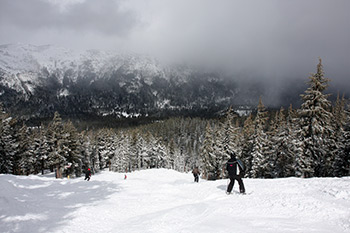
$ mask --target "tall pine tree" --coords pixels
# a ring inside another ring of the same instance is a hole
[[[268,169],[268,165],[269,159],[267,151],[268,151],[268,143],[267,136],[265,132],[266,125],[267,119],[267,113],[260,97],[259,101],[256,118],[255,119],[255,129],[253,137],[252,158],[252,166],[251,175],[253,178],[264,177],[265,173]]]
[[[309,88],[301,95],[303,102],[299,111],[301,134],[300,136],[303,143],[303,164],[302,172],[304,177],[317,176],[324,176],[329,175],[329,167],[332,160],[332,154],[329,153],[329,147],[331,143],[331,138],[332,130],[330,122],[331,116],[332,116],[330,111],[331,105],[330,101],[328,99],[329,95],[323,93],[328,86],[329,80],[325,78],[321,59],[319,59],[319,63],[317,66],[317,72],[309,77]]]

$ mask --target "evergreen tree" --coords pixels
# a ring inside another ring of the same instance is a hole
[[[290,144],[289,139],[289,133],[287,127],[287,122],[284,114],[284,110],[282,107],[279,112],[276,113],[275,122],[272,133],[270,141],[271,144],[270,149],[270,165],[269,172],[271,177],[286,177],[290,176],[294,174],[294,168],[293,170],[294,162],[294,155],[290,152],[289,147]]]
[[[236,149],[235,147],[235,152],[239,158],[242,158],[242,153],[244,140],[244,136],[242,130],[241,126],[240,128],[239,118],[237,118],[235,124],[234,131],[234,135],[233,139],[235,143]]]
[[[62,173],[66,164],[66,153],[67,149],[65,143],[64,145],[63,136],[64,132],[63,129],[63,125],[62,120],[58,112],[55,112],[54,117],[51,123],[49,124],[47,132],[47,137],[49,146],[48,163],[52,171],[55,167],[56,177],[57,178],[62,178]]]
[[[260,177],[264,177],[266,172],[268,168],[268,162],[269,160],[267,151],[268,149],[268,145],[267,136],[265,132],[265,130],[267,119],[267,113],[260,97],[259,101],[256,118],[255,119],[255,129],[253,137],[252,158],[252,169],[251,173],[252,177],[256,178]]]
[[[243,133],[243,143],[241,157],[242,161],[245,165],[246,175],[250,177],[252,176],[252,163],[253,159],[252,155],[253,147],[254,136],[255,128],[252,114],[251,113],[245,121],[244,120]]]
[[[279,122],[280,124],[279,117],[279,113],[275,111],[275,115],[273,118],[272,115],[269,123],[268,128],[266,132],[266,137],[268,151],[267,149],[265,156],[267,158],[266,161],[267,165],[264,173],[264,177],[271,178],[276,176],[277,166],[276,168],[278,157],[279,149],[280,149],[278,145],[275,143],[279,140],[278,136],[279,130]]]
[[[16,122],[13,118],[8,115],[2,108],[0,105],[0,173],[20,174],[20,163],[17,150],[18,148],[18,144],[16,138],[16,132],[14,127]]]
[[[213,132],[209,122],[207,124],[201,155],[201,156],[203,171],[203,177],[207,179],[213,179],[215,173],[216,165],[215,166],[216,161],[216,157],[214,151],[214,145]]]
[[[169,167],[170,169],[174,169],[175,167],[175,143],[173,137],[170,141],[168,149],[169,161]]]
[[[166,159],[166,148],[164,144],[161,139],[158,139],[156,142],[156,146],[154,148],[154,154],[156,154],[158,158],[157,167],[158,168],[166,168],[168,164],[168,161]]]
[[[80,151],[79,154],[81,155],[81,159],[82,167],[81,166],[82,171],[86,171],[86,169],[94,167],[92,166],[93,150],[93,142],[91,132],[84,131],[80,133],[78,138],[80,147]]]
[[[334,173],[333,175],[338,177],[350,175],[350,124],[348,115],[346,111],[346,106],[344,95],[341,100],[338,95],[337,99],[336,104],[333,111],[333,121],[335,129],[335,133],[334,136],[336,140],[338,146],[337,148],[337,152],[335,156],[333,167],[334,167]]]
[[[36,174],[40,172],[42,173],[40,174],[44,174],[44,170],[48,168],[48,155],[50,150],[49,143],[47,138],[47,134],[46,129],[43,125],[41,125],[38,130],[34,131],[33,136],[33,149],[35,157],[36,164],[35,165],[35,169],[34,173]]]
[[[226,117],[224,122],[222,125],[223,137],[222,146],[224,149],[224,155],[228,160],[230,157],[230,152],[234,152],[237,150],[236,137],[236,131],[233,124],[234,117],[233,112],[231,107],[227,110]]]
[[[18,155],[20,159],[20,163],[19,165],[21,170],[20,174],[24,174],[26,175],[33,174],[35,171],[36,158],[34,152],[34,145],[33,147],[34,142],[33,138],[29,131],[27,126],[23,125],[19,131],[18,136],[18,144],[19,142],[18,149]]]
[[[299,119],[297,115],[297,112],[293,109],[292,105],[290,105],[286,119],[286,130],[287,136],[286,140],[287,146],[287,157],[290,157],[292,161],[291,162],[293,163],[292,168],[287,167],[286,171],[288,175],[286,176],[292,176],[294,175],[298,177],[302,176],[303,166],[304,165],[303,160],[303,150],[302,145],[303,147],[302,141],[301,141],[299,136],[300,134]]]
[[[157,160],[156,156],[153,152],[153,148],[155,147],[155,139],[153,135],[151,133],[147,132],[145,136],[145,140],[146,144],[142,153],[143,155],[144,167],[147,169],[156,167],[156,160]]]
[[[184,158],[181,154],[181,150],[179,148],[175,148],[174,153],[174,168],[176,171],[183,172],[185,171],[185,163]]]
[[[99,171],[100,169],[99,151],[98,144],[99,143],[98,138],[99,135],[98,132],[95,132],[91,134],[90,137],[91,142],[90,143],[90,152],[91,150],[90,160],[91,166],[84,168],[92,168],[92,173],[95,173]]]
[[[213,148],[214,148],[215,159],[213,164],[214,168],[213,179],[219,179],[224,177],[224,167],[227,161],[227,158],[228,152],[226,152],[226,148],[224,148],[224,133],[222,124],[219,124],[214,130],[214,144]]]
[[[98,170],[101,170],[105,168],[109,168],[109,170],[111,170],[112,162],[115,152],[114,141],[114,133],[112,129],[103,129],[98,132],[97,138],[97,142],[98,162],[99,166]]]
[[[119,131],[115,137],[114,146],[115,144],[115,153],[112,162],[112,166],[114,171],[121,172],[125,172],[128,170],[129,164],[129,154],[128,150],[129,146],[128,138],[123,131]]]
[[[61,140],[63,145],[64,143],[66,150],[64,153],[66,155],[65,158],[67,164],[66,165],[66,175],[72,176],[73,175],[80,177],[82,173],[82,160],[81,151],[80,147],[81,147],[79,139],[79,135],[76,129],[70,120],[64,124],[63,129],[64,134]]]
[[[129,154],[131,170],[139,169],[140,167],[140,158],[139,151],[140,153],[139,142],[139,132],[136,130],[132,130],[131,132]]]
[[[317,72],[308,78],[310,79],[309,83],[310,87],[301,95],[303,102],[299,111],[301,131],[301,138],[303,142],[303,153],[304,167],[302,172],[304,177],[315,176],[324,176],[329,175],[329,169],[332,158],[333,155],[328,152],[329,146],[330,148],[332,130],[330,122],[331,116],[330,110],[331,104],[327,98],[330,96],[323,93],[328,86],[328,79],[324,78],[323,68],[321,59],[319,59],[319,63],[317,66]]]
[[[148,164],[149,168],[165,168],[166,166],[167,165],[165,160],[164,160],[166,153],[166,149],[164,145],[162,144],[161,139],[155,139],[154,143],[152,143],[152,147],[150,151],[149,152]]]

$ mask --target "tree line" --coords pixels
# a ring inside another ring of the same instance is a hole
[[[321,58],[316,72],[309,77],[308,88],[301,96],[303,103],[299,109],[293,109],[291,105],[288,111],[282,108],[274,114],[266,110],[260,98],[256,113],[248,116],[241,125],[240,120],[230,109],[222,125],[208,124],[203,145],[202,162],[205,174],[210,179],[224,178],[224,165],[228,159],[230,154],[233,150],[246,166],[245,172],[247,177],[258,178],[269,178],[294,176],[299,177],[307,177],[346,176],[350,175],[350,126],[348,106],[344,97],[338,97],[334,105],[328,100],[329,95],[324,93],[328,85],[329,79],[325,78]]]
[[[118,129],[108,128],[78,132],[76,128],[71,121],[63,121],[59,113],[55,113],[53,119],[48,124],[37,127],[28,127],[24,124],[20,125],[15,119],[1,109],[0,114],[0,173],[6,174],[25,175],[43,173],[48,170],[55,171],[57,178],[66,177],[80,177],[89,167],[95,172],[105,169],[118,172],[128,172],[141,169],[158,168],[167,168],[182,171],[189,171],[198,160],[198,153],[201,147],[197,142],[205,128],[205,120],[197,118],[172,118],[167,120],[157,121],[151,124],[134,127]]]
[[[330,81],[324,77],[321,59],[317,67],[317,72],[309,77],[309,87],[301,96],[303,103],[297,110],[290,106],[288,110],[282,108],[278,111],[266,110],[261,98],[255,111],[246,116],[239,116],[230,107],[224,116],[213,119],[190,118],[176,117],[152,122],[144,125],[126,128],[106,128],[95,130],[78,131],[71,121],[63,121],[60,114],[56,112],[50,123],[36,127],[28,127],[24,124],[20,124],[17,120],[1,109],[0,114],[0,173],[23,175],[43,173],[47,170],[55,171],[57,179],[64,176],[79,177],[89,167],[95,172],[105,169],[118,172],[129,172],[134,170],[154,168],[166,168],[186,172],[197,166],[202,170],[202,176],[207,179],[219,179],[225,177],[225,164],[232,150],[245,163],[245,177],[262,178],[271,178],[295,176],[304,177],[347,176],[350,171],[350,126],[348,106],[344,96],[339,96],[333,105],[328,99],[329,95],[324,93]]]

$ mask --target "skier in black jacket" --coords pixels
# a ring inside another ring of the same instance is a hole
[[[88,168],[85,174],[85,179],[83,179],[89,181],[91,176],[91,172],[90,168]]]
[[[234,152],[231,152],[231,157],[228,161],[226,165],[226,169],[228,172],[230,180],[230,182],[227,188],[227,194],[230,194],[233,188],[235,180],[237,180],[239,184],[239,187],[240,193],[245,193],[245,190],[244,185],[242,179],[244,175],[244,167],[242,163],[239,159],[236,159],[235,154]]]

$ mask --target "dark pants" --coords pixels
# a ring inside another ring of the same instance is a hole
[[[199,182],[199,175],[198,174],[194,174],[194,182]]]
[[[245,190],[243,182],[241,177],[236,175],[232,176],[230,176],[230,182],[228,186],[227,191],[229,194],[232,190],[234,185],[235,180],[237,180],[238,181],[240,193],[245,193]]]
[[[85,179],[83,179],[89,181],[90,180],[90,176],[85,176]]]

